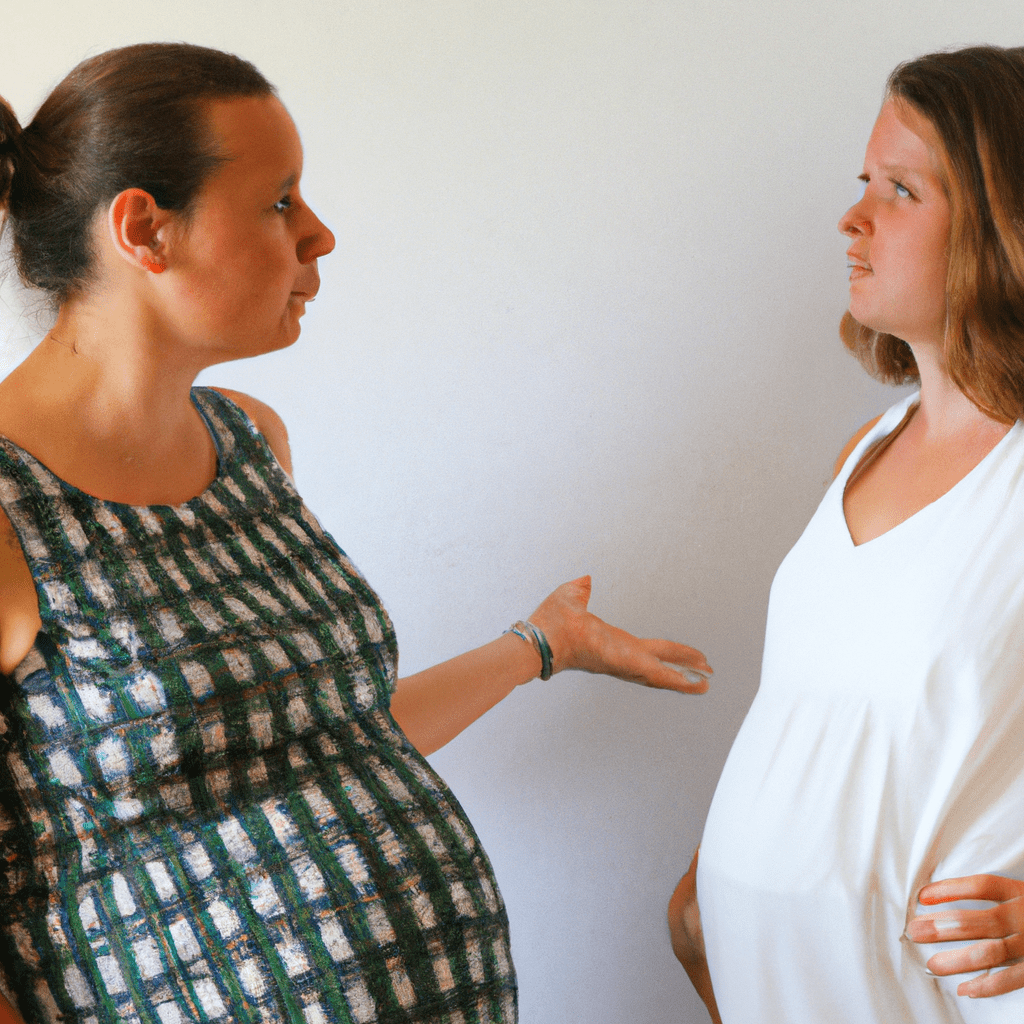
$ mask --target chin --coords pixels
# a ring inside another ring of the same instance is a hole
[[[870,308],[866,309],[852,300],[848,307],[849,313],[859,324],[868,329],[880,333],[894,333],[886,322],[886,318]]]
[[[267,348],[267,351],[278,351],[292,346],[298,341],[301,331],[297,324],[296,324],[293,330],[289,331],[284,334],[274,343]]]
[[[258,344],[250,343],[244,346],[240,345],[233,347],[224,357],[223,361],[229,361],[253,358],[273,352],[285,349],[293,345],[298,338],[298,331],[293,331],[287,334],[283,332],[271,338],[262,338]]]

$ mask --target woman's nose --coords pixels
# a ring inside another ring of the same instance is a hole
[[[838,231],[851,237],[868,233],[868,222],[862,209],[863,199],[849,208],[838,222]]]
[[[305,264],[328,254],[335,248],[335,237],[329,228],[310,209],[309,213],[312,220],[312,224],[299,243],[298,252],[300,262]]]

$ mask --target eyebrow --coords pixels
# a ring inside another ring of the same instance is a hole
[[[923,175],[922,171],[904,165],[896,164],[881,164],[880,170],[887,175],[894,175],[901,176],[910,175],[921,179]],[[867,181],[870,177],[866,171],[857,176],[859,180]],[[928,173],[934,173],[930,169]]]
[[[284,192],[289,191],[296,183],[298,179],[297,173],[293,173],[281,182],[278,188],[279,191]]]

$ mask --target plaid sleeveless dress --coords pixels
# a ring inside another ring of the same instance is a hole
[[[20,540],[38,591],[42,628],[29,655],[0,687],[0,958],[3,988],[29,1022],[184,1024],[188,1022],[323,1024],[484,1024],[516,1020],[516,991],[505,911],[488,859],[457,800],[399,730],[388,710],[398,662],[393,628],[377,597],[303,503],[247,416],[219,393],[197,387],[192,396],[218,447],[219,475],[202,495],[180,506],[135,507],[95,499],[66,484],[20,448],[0,438],[0,501]]]

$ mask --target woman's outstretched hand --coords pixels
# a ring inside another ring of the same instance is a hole
[[[979,940],[968,946],[937,953],[928,960],[927,967],[934,974],[943,976],[986,970],[990,972],[961,983],[956,990],[960,996],[986,997],[1024,988],[1024,881],[996,875],[976,875],[934,882],[924,887],[918,897],[922,905],[933,905],[962,900],[992,901],[993,907],[976,910],[953,910],[918,916],[909,922],[906,935],[915,943],[946,942],[956,940]]]
[[[694,648],[667,640],[638,638],[605,622],[587,610],[591,592],[591,577],[585,576],[561,585],[543,601],[529,619],[544,632],[551,648],[553,672],[572,669],[599,674],[605,674],[648,686],[690,693],[705,693],[708,688],[707,677],[712,671],[703,654]]]
[[[608,624],[587,611],[592,582],[588,576],[560,585],[529,618],[545,634],[552,653],[552,670],[574,669],[610,675],[645,685],[691,693],[704,693],[708,688],[707,677],[711,670],[701,651],[666,640],[641,639]],[[509,632],[488,644],[429,669],[400,679],[391,701],[391,713],[414,745],[425,755],[437,750],[519,686],[539,676],[543,661],[532,644]]]

